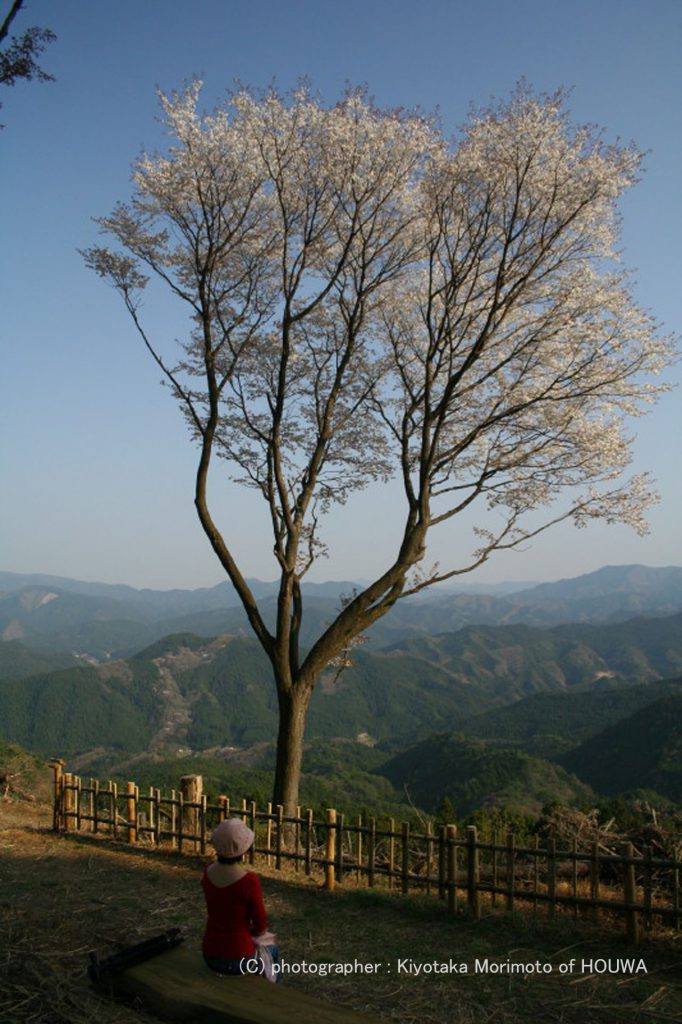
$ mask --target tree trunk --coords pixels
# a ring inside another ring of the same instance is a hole
[[[274,806],[281,804],[284,808],[285,815],[295,815],[298,802],[305,724],[311,691],[298,686],[283,688],[278,682],[279,722],[277,749],[276,770],[274,783],[273,802]]]

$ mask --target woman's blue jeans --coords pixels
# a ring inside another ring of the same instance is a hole
[[[221,958],[204,955],[204,960],[207,966],[217,974],[228,975],[261,974],[263,967],[256,953],[252,957],[236,958]],[[270,952],[274,964],[279,965],[279,946],[274,944],[266,947]],[[281,976],[277,973],[277,981],[279,982]]]

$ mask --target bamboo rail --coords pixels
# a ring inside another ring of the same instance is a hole
[[[357,884],[394,888],[401,895],[419,890],[444,900],[449,913],[457,913],[462,903],[475,920],[500,899],[507,910],[514,910],[518,903],[531,904],[536,913],[543,904],[550,918],[562,909],[594,918],[602,911],[622,917],[629,942],[637,943],[643,928],[650,929],[655,918],[678,930],[682,927],[682,851],[675,848],[673,857],[655,857],[649,846],[641,857],[625,842],[617,853],[607,853],[594,842],[589,851],[579,851],[575,842],[565,851],[550,837],[543,848],[536,837],[533,847],[518,846],[513,832],[500,840],[481,841],[473,825],[461,837],[454,825],[441,826],[435,834],[430,824],[423,834],[412,831],[408,822],[389,821],[387,829],[377,827],[376,817],[348,819],[331,807],[321,821],[308,809],[287,817],[281,805],[258,811],[255,801],[242,800],[237,810],[223,794],[212,804],[203,792],[201,777],[183,778],[180,791],[164,795],[153,785],[144,795],[132,780],[119,792],[116,783],[82,779],[63,770],[64,762],[54,760],[54,830],[68,832],[83,830],[125,838],[130,845],[160,846],[167,842],[179,852],[206,854],[211,830],[233,812],[248,822],[256,837],[249,855],[251,865],[258,855],[279,871],[288,864],[310,876],[321,870],[326,888],[332,890],[349,878]]]

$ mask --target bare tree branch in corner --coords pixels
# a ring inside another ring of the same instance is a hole
[[[0,84],[12,86],[19,80],[29,80],[54,81],[54,76],[44,71],[38,63],[38,59],[48,44],[56,40],[56,35],[50,30],[31,26],[19,37],[12,37],[6,49],[0,49]],[[23,0],[15,0],[0,28],[0,47],[4,43],[13,22],[23,5]]]

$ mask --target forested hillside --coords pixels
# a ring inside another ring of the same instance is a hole
[[[405,642],[387,649],[384,653],[398,657],[408,655],[424,663],[424,673],[428,666],[447,671],[455,681],[472,683],[483,700],[502,696],[504,703],[535,693],[612,683],[632,685],[682,673],[682,614],[665,618],[634,619],[627,622],[607,625],[571,624],[544,630],[527,626],[469,627],[459,631]]]
[[[604,793],[611,795],[636,790],[649,790],[667,797],[677,803],[682,803],[682,692],[668,694],[636,711],[625,719],[593,736],[560,758],[560,762],[567,770],[579,773],[581,777]]]
[[[99,746],[123,750],[141,750],[146,749],[160,720],[160,706],[153,692],[158,673],[147,663],[119,662],[104,666],[77,667],[21,680],[0,680],[0,738],[17,742],[31,750],[45,755],[68,756]]]
[[[513,703],[531,694],[574,692],[573,704],[538,705],[534,736],[566,735],[566,723],[552,721],[552,712],[577,721],[582,707],[587,721],[610,724],[618,706],[630,712],[645,700],[640,691],[617,700],[595,692],[604,687],[641,684],[677,672],[682,664],[681,615],[665,619],[647,619],[606,626],[565,626],[543,631],[529,627],[481,627],[405,643],[383,651],[357,650],[354,666],[340,674],[331,669],[321,678],[312,699],[306,736],[364,738],[400,749],[434,732],[461,729],[474,714],[499,709],[497,722],[522,714]],[[71,754],[102,746],[130,750],[152,748],[203,750],[215,747],[244,746],[275,738],[277,722],[277,703],[268,662],[256,641],[244,636],[225,636],[212,640],[184,634],[158,641],[129,659],[0,681],[3,712],[0,736],[46,754],[58,749]],[[2,644],[0,655],[8,651],[10,665],[17,664],[17,645]],[[492,729],[510,741],[518,738],[508,723]],[[587,734],[579,728],[576,741]],[[24,646],[22,657],[32,656]]]
[[[432,812],[437,811],[442,801],[447,798],[459,815],[467,815],[479,807],[513,807],[516,813],[537,817],[545,804],[558,801],[569,805],[588,802],[595,799],[590,787],[558,766],[517,751],[490,746],[483,741],[470,739],[454,734],[438,734],[389,760],[380,770],[397,789],[406,789],[415,803]]]
[[[6,641],[0,645],[0,679],[16,679],[40,673],[46,673],[68,667],[74,667],[79,663],[77,658],[68,652],[50,649],[40,649],[30,648],[18,641]]]
[[[500,594],[446,594],[399,605],[381,637],[355,649],[351,668],[324,672],[314,693],[307,724],[303,791],[311,802],[324,807],[341,784],[348,811],[359,806],[397,808],[413,804],[434,812],[445,799],[462,815],[478,807],[501,807],[532,815],[553,800],[582,806],[603,796],[646,791],[658,799],[681,801],[682,755],[676,736],[682,733],[682,614],[656,615],[650,609],[675,605],[680,570],[647,570],[642,567],[617,567],[568,581]],[[0,642],[0,738],[44,756],[59,755],[88,770],[109,774],[133,768],[139,781],[175,783],[179,771],[199,771],[218,788],[237,783],[246,791],[267,799],[279,710],[268,662],[256,640],[239,629],[241,609],[219,605],[230,597],[225,586],[197,592],[155,592],[93,584],[45,591],[45,584],[74,582],[40,577],[27,588],[0,596],[0,620],[6,632],[32,636]],[[433,632],[434,624],[484,612],[552,618],[573,602],[618,617],[613,609],[645,604],[651,614],[624,622],[573,622],[544,629],[528,624],[468,625],[453,631]],[[335,601],[331,584],[311,588],[307,628],[312,636],[333,612]],[[270,584],[257,586],[265,617],[275,609]],[[209,638],[201,629],[227,619],[236,630]],[[198,631],[158,635],[168,622],[196,624]],[[118,643],[129,644],[135,636],[140,641],[128,658],[111,657]]]
[[[682,694],[682,677],[633,687],[607,687],[568,693],[540,693],[466,719],[459,727],[461,732],[469,736],[494,741],[518,748],[536,756],[550,757],[570,749],[613,724],[626,718],[634,711],[670,693]]]

